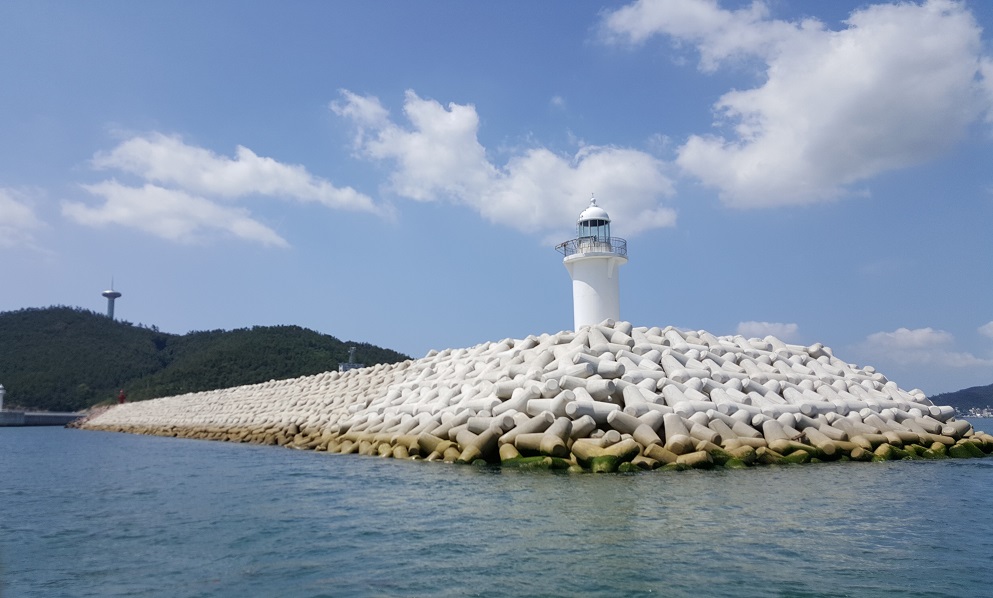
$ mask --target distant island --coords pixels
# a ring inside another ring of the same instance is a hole
[[[55,306],[0,312],[0,383],[7,389],[5,407],[49,411],[75,411],[114,400],[122,388],[130,401],[216,389],[316,374],[337,369],[339,364],[348,361],[350,347],[355,347],[355,360],[369,365],[400,362],[411,358],[398,352],[358,341],[346,341],[297,326],[261,326],[232,330],[193,331],[181,336],[160,331],[157,327],[112,320],[101,314],[75,307]]]
[[[993,417],[993,384],[983,386],[972,387],[952,392],[938,394],[930,398],[935,404],[950,405],[963,415],[977,417]]]

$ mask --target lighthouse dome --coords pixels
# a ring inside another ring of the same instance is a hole
[[[610,218],[605,210],[597,205],[595,198],[591,198],[589,207],[582,212],[579,217],[578,222],[587,222],[593,220],[602,220],[600,221],[610,222]]]

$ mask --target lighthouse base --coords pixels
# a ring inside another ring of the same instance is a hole
[[[618,267],[627,262],[626,258],[613,253],[576,254],[566,257],[563,261],[573,281],[574,317],[574,330],[578,330],[582,327],[598,324],[607,319],[620,320],[619,299],[619,277]]]

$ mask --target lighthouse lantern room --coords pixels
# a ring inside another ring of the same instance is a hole
[[[599,323],[607,319],[619,320],[619,290],[618,267],[627,262],[627,244],[625,239],[610,236],[610,219],[606,211],[597,205],[595,198],[591,198],[589,207],[581,213],[577,222],[577,237],[555,247],[564,257],[563,262],[573,280],[574,318],[574,329]]]

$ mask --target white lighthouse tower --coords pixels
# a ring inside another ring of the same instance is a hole
[[[595,198],[591,198],[589,207],[581,213],[577,222],[577,237],[555,247],[564,257],[563,262],[573,280],[574,320],[574,329],[578,331],[581,327],[597,324],[606,319],[619,320],[619,267],[627,262],[627,245],[625,239],[610,236],[610,219],[606,211],[597,205]]]

